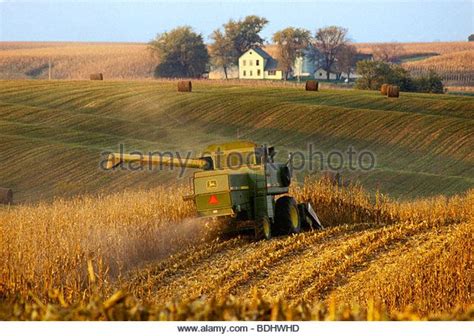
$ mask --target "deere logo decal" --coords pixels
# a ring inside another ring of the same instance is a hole
[[[207,183],[207,188],[209,189],[216,188],[217,186],[217,181],[215,180],[208,180]]]

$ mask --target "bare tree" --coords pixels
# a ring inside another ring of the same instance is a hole
[[[273,40],[278,46],[278,50],[279,52],[278,57],[279,65],[285,72],[285,79],[288,79],[288,75],[292,70],[298,53],[307,47],[310,42],[310,33],[308,30],[290,27],[285,29],[277,32],[273,36]]]
[[[393,63],[399,61],[400,56],[403,54],[404,50],[403,46],[398,43],[381,43],[383,44],[378,44],[373,47],[372,50],[375,61],[376,60],[387,62],[391,62]]]
[[[221,30],[215,30],[211,36],[214,41],[210,46],[210,52],[211,60],[214,65],[218,67],[222,67],[225,75],[225,78],[228,79],[228,74],[227,70],[234,64],[235,60],[235,52],[233,44],[231,40],[227,36],[223,34]]]
[[[319,29],[316,33],[314,41],[314,45],[318,50],[321,56],[322,68],[326,71],[327,75],[327,79],[329,80],[331,71],[336,62],[338,53],[342,46],[348,43],[347,33],[347,29],[342,27],[334,26],[330,26]]]
[[[346,72],[349,80],[350,78],[350,74],[355,68],[356,62],[357,50],[355,46],[351,45],[342,45],[338,52],[336,64],[336,68],[339,73]]]

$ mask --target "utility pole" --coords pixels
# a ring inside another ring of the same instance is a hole
[[[48,70],[48,79],[51,80],[52,74],[52,66],[51,57],[49,57]]]

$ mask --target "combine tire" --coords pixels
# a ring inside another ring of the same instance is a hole
[[[289,166],[286,166],[282,168],[280,172],[281,185],[284,187],[289,187],[291,183],[291,173],[289,168],[287,167]]]
[[[256,220],[255,233],[256,239],[260,240],[263,239],[269,240],[272,236],[272,227],[270,219],[268,217],[264,217]]]
[[[297,204],[294,198],[287,196],[283,196],[276,201],[275,212],[275,220],[276,226],[278,233],[283,235],[290,234],[295,234],[301,232],[301,223],[298,209]]]

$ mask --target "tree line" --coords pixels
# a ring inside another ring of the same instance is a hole
[[[437,93],[444,93],[444,88],[441,77],[433,70],[431,70],[427,73],[417,77],[412,77],[410,73],[400,65],[379,60],[367,61],[369,60],[364,60],[357,63],[357,72],[360,77],[356,80],[356,88],[360,89],[379,90],[384,83],[398,86],[401,91],[410,92]]]
[[[291,74],[297,57],[302,56],[326,71],[327,80],[332,72],[339,77],[341,73],[349,74],[355,71],[362,77],[357,80],[357,87],[363,89],[379,89],[383,83],[398,85],[402,91],[443,92],[441,80],[437,74],[433,72],[418,78],[412,78],[408,71],[395,63],[400,61],[400,57],[404,51],[400,44],[392,43],[386,43],[374,45],[373,50],[373,60],[359,60],[356,47],[349,43],[348,31],[345,27],[329,26],[318,29],[313,36],[310,31],[302,28],[288,27],[274,33],[271,40],[277,47],[277,57],[279,69],[283,71],[286,80]],[[207,71],[209,63],[222,69],[227,80],[229,68],[237,66],[239,57],[249,49],[263,46],[265,41],[260,34],[268,23],[267,18],[251,15],[239,20],[230,20],[210,35],[212,42],[207,49],[202,35],[197,33],[190,26],[181,26],[156,36],[149,44],[150,48],[158,57],[159,63],[155,70],[155,77],[183,77],[197,78]]]
[[[149,44],[153,52],[158,56],[159,63],[154,74],[159,77],[198,77],[205,72],[209,63],[223,69],[226,78],[231,67],[237,66],[239,57],[249,49],[263,46],[265,41],[261,36],[261,32],[268,23],[267,18],[252,15],[239,20],[230,20],[210,35],[212,41],[208,51],[202,35],[195,32],[188,26],[182,26],[158,35]],[[334,26],[320,28],[313,36],[308,29],[289,27],[273,33],[272,41],[277,45],[278,53],[277,60],[280,68],[285,74],[285,79],[290,75],[297,56],[306,56],[313,61],[318,63],[320,67],[327,71],[329,80],[329,72],[337,71],[350,73],[355,65],[354,61],[357,51],[355,47],[349,44],[346,28]]]

